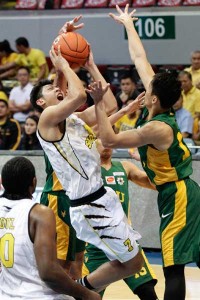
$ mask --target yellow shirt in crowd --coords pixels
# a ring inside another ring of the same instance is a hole
[[[184,91],[182,91],[183,101],[183,107],[191,113],[194,119],[195,113],[200,113],[200,90],[195,87],[194,87],[186,94],[185,95]]]
[[[29,67],[30,71],[30,75],[31,79],[35,79],[38,78],[38,75],[40,71],[40,67],[45,64],[46,64],[46,69],[45,78],[47,78],[49,72],[48,67],[44,53],[41,50],[32,48],[29,54],[27,55],[23,54],[19,54],[16,60],[15,61],[16,64],[21,66],[25,66]]]

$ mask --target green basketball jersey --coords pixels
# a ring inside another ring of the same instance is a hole
[[[127,216],[128,216],[129,208],[129,200],[128,185],[128,181],[127,177],[126,172],[121,162],[117,161],[112,161],[112,165],[110,169],[106,170],[105,168],[101,167],[101,171],[103,182],[104,180],[104,185],[109,187],[113,189],[115,191],[119,198],[122,205],[124,211]]]
[[[141,117],[137,124],[137,128],[139,125],[140,127],[149,122],[154,121],[160,121],[165,123],[169,125],[173,130],[174,135],[174,139],[172,144],[168,150],[162,151],[158,150],[152,145],[145,145],[138,148],[140,154],[141,160],[142,165],[146,173],[151,181],[157,186],[170,182],[177,181],[189,177],[192,173],[192,159],[191,154],[189,150],[183,140],[182,134],[181,134],[175,119],[173,112],[169,111],[157,115],[147,122],[146,119],[148,113],[145,109]]]
[[[101,168],[102,178],[104,182],[104,185],[109,187],[113,189],[117,194],[118,195],[124,211],[126,215],[128,215],[129,209],[129,200],[128,185],[128,181],[127,177],[126,172],[121,163],[121,162],[116,161],[112,161],[112,165],[110,169],[108,170],[107,170],[102,167]],[[101,259],[106,258],[106,256],[103,251],[90,244],[87,244],[86,247],[87,256],[93,261]]]
[[[44,156],[46,168],[46,175],[47,173],[46,181],[45,185],[43,189],[43,192],[47,193],[57,191],[61,191],[63,190],[62,186],[59,181],[49,161],[49,160],[45,153]]]

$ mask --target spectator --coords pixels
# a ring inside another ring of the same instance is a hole
[[[181,96],[177,102],[173,105],[173,109],[175,110],[175,117],[178,124],[180,130],[183,136],[183,138],[191,138],[192,136],[193,124],[193,120],[192,116],[190,112],[183,108],[183,97]]]
[[[0,150],[16,150],[18,147],[20,142],[21,134],[20,126],[17,120],[11,119],[9,116],[8,98],[4,92],[0,91]]]
[[[118,106],[118,109],[121,109],[123,105],[125,105],[128,100],[135,100],[140,93],[139,92],[136,87],[136,82],[135,84],[134,80],[129,73],[125,73],[120,79],[120,85],[121,91],[117,93],[116,98]]]
[[[20,37],[16,39],[15,44],[16,42],[16,47],[18,51],[21,55],[19,55],[19,59],[16,61],[18,65],[26,65],[30,68],[30,72],[31,78],[32,79],[36,81],[47,78],[48,76],[48,71],[49,73],[47,62],[45,56],[45,55],[40,49],[30,48],[28,40],[24,37]]]
[[[140,110],[133,112],[129,114],[126,114],[115,123],[114,126],[115,132],[117,133],[135,128],[136,123],[140,114]],[[126,106],[127,105],[133,101],[134,100],[129,100],[126,102]]]
[[[189,68],[185,68],[185,71],[189,72],[192,76],[193,84],[195,86],[199,89],[200,89],[200,50],[195,50],[197,51],[193,51],[191,55],[191,66]]]
[[[36,132],[39,119],[36,115],[31,115],[26,118],[26,119],[24,127],[24,132],[19,148],[21,150],[40,150],[42,149],[40,145],[39,141],[36,135]]]
[[[32,107],[31,103],[30,102],[30,93],[33,87],[33,86],[30,82],[30,72],[28,68],[26,67],[20,67],[18,70],[17,74],[17,78],[19,85],[19,86],[13,88],[10,93],[9,100],[9,105],[10,111],[13,115],[14,118],[23,126],[28,115]]]
[[[196,117],[198,118],[195,118],[194,122],[193,131],[193,135],[192,137],[195,143],[195,144],[200,146],[200,118]]]
[[[18,57],[16,58],[14,62],[9,63],[8,62],[4,68],[4,72],[5,71],[12,69],[17,67],[15,66],[25,66],[29,67],[30,71],[30,77],[33,82],[36,82],[40,80],[48,77],[48,71],[49,73],[47,62],[45,56],[45,55],[41,50],[33,48],[30,47],[29,44],[28,40],[24,37],[20,37],[14,42],[16,43],[16,47],[19,53]]]
[[[200,114],[200,92],[192,83],[192,77],[190,73],[186,71],[181,71],[178,76],[179,81],[181,82],[182,88],[183,103],[183,107],[191,113],[193,118],[199,114]]]
[[[5,71],[4,72],[4,67],[8,64],[14,62],[18,55],[11,47],[9,42],[7,40],[3,40],[5,41],[0,42],[0,51],[1,65],[3,66],[0,66],[0,80],[4,79],[8,79],[13,78],[16,74],[16,68],[13,68],[9,70]]]

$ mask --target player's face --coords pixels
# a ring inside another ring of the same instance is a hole
[[[59,89],[61,88],[56,87],[51,84],[44,86],[42,90],[42,94],[44,99],[45,99],[47,107],[48,106],[55,105],[57,104],[64,99],[64,93]]]
[[[122,79],[120,85],[121,89],[125,94],[129,94],[133,92],[135,89],[135,85],[130,78],[125,78],[127,79]]]
[[[200,53],[193,53],[192,56],[192,60],[191,58],[192,64],[192,66],[194,70],[196,70],[200,69]]]
[[[112,149],[106,148],[104,148],[100,140],[98,140],[97,143],[97,149],[100,155],[101,159],[105,159],[103,160],[111,158],[112,154]]]
[[[36,132],[37,128],[37,124],[33,119],[29,118],[27,119],[26,120],[25,125],[24,129],[25,127],[25,131],[27,135],[30,135]]]

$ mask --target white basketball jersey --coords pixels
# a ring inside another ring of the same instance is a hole
[[[37,135],[44,151],[48,157],[51,164],[68,197],[72,200],[84,197],[98,190],[103,184],[101,177],[100,158],[99,154],[96,148],[95,137],[90,127],[74,114],[66,118],[66,130],[61,140],[54,142],[45,141],[37,131]]]
[[[25,199],[12,201],[5,198],[0,198],[0,256],[2,268],[0,275],[0,300],[15,299],[40,299],[44,300],[57,299],[75,299],[65,295],[60,295],[56,293],[51,289],[40,279],[34,254],[33,245],[32,241],[30,239],[28,226],[29,213],[31,209],[35,204],[31,199]]]

